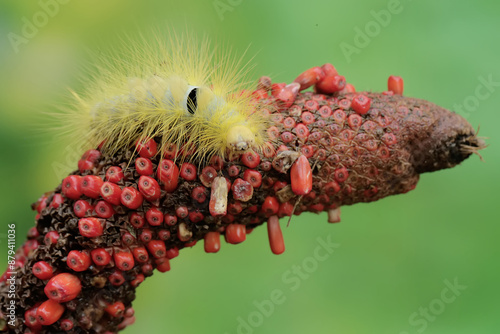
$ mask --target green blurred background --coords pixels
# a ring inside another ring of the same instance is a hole
[[[0,91],[1,207],[0,254],[6,254],[6,224],[16,222],[19,244],[35,218],[29,207],[41,194],[58,186],[64,172],[74,168],[78,152],[73,152],[64,141],[55,140],[53,131],[37,129],[41,111],[62,102],[67,86],[80,88],[75,76],[91,50],[116,43],[116,35],[160,25],[207,34],[214,40],[226,42],[241,52],[251,45],[257,75],[270,75],[276,81],[290,82],[305,69],[328,62],[333,63],[358,90],[385,91],[387,77],[393,73],[405,78],[405,95],[424,98],[450,109],[466,104],[462,114],[489,139],[490,147],[483,151],[484,163],[474,156],[455,169],[424,175],[415,191],[367,205],[363,204],[342,208],[342,224],[326,224],[326,215],[304,214],[292,220],[290,227],[283,230],[288,251],[279,257],[270,253],[265,227],[256,229],[241,246],[225,245],[217,255],[204,254],[202,245],[182,251],[180,257],[172,261],[172,272],[155,275],[138,288],[138,296],[134,304],[138,321],[124,333],[396,333],[500,333],[499,211],[500,161],[498,127],[500,123],[500,86],[485,87],[480,78],[500,83],[500,1],[402,1],[388,24],[377,24],[373,14],[393,7],[386,1],[284,1],[244,0],[190,1],[61,1],[57,12],[44,24],[41,3],[34,1],[3,1],[0,5]],[[329,238],[340,246],[327,259],[318,263],[313,259],[318,237]],[[42,26],[15,48],[9,40],[10,33],[22,35],[23,25],[35,19]],[[260,316],[256,304],[269,299],[273,290],[282,291],[281,302]],[[462,287],[457,296],[446,290],[446,281],[453,283],[455,278]],[[356,28],[369,29],[369,41],[356,40]],[[340,48],[346,43],[359,49],[347,58]],[[305,266],[311,272],[301,277],[291,271],[294,266]],[[6,256],[0,256],[1,268],[6,266]],[[477,88],[488,96],[476,97]]]

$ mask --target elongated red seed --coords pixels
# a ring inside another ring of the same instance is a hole
[[[294,163],[291,168],[290,173],[292,191],[297,195],[307,195],[312,189],[312,172],[311,167],[307,158],[302,154]]]
[[[204,246],[205,252],[210,253],[215,253],[219,251],[220,249],[220,233],[218,232],[208,232],[204,237]]]
[[[273,253],[278,255],[283,253],[285,250],[285,246],[283,237],[281,229],[279,224],[279,220],[278,216],[274,215],[268,218],[267,226],[268,234],[271,250]]]

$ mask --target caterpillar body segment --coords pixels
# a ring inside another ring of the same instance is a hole
[[[234,60],[231,51],[221,55],[211,48],[207,41],[198,42],[188,37],[183,40],[174,36],[166,41],[159,41],[153,46],[144,40],[116,55],[104,56],[97,60],[98,64],[91,79],[85,82],[86,92],[81,95],[73,94],[77,97],[73,107],[63,115],[68,119],[70,132],[88,149],[102,144],[102,152],[107,155],[113,155],[121,149],[130,147],[140,139],[162,137],[161,150],[162,154],[171,145],[178,147],[196,147],[195,152],[181,159],[196,161],[201,165],[215,155],[226,159],[232,154],[239,154],[249,150],[259,151],[266,139],[267,114],[262,112],[260,102],[244,92],[247,67],[241,64],[241,60]]]

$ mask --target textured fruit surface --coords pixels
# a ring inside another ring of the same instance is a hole
[[[22,309],[31,310],[42,300],[42,313],[54,308],[56,316],[44,321],[40,333],[54,333],[69,325],[67,319],[82,333],[96,333],[115,332],[133,323],[133,316],[128,316],[136,289],[156,269],[161,272],[169,271],[181,249],[194,246],[198,240],[204,240],[206,253],[216,253],[221,247],[222,235],[230,245],[244,242],[253,228],[267,222],[271,251],[278,255],[286,249],[278,218],[308,211],[315,212],[328,211],[329,222],[340,221],[340,206],[372,201],[415,189],[420,173],[452,167],[483,146],[470,125],[461,117],[426,101],[390,94],[343,92],[326,95],[310,92],[291,94],[284,109],[282,95],[271,96],[264,90],[259,96],[270,109],[269,139],[262,153],[249,152],[226,159],[214,159],[206,166],[195,168],[182,162],[151,154],[149,150],[122,150],[111,156],[95,154],[92,167],[76,171],[51,193],[43,197],[34,207],[40,212],[36,222],[36,233],[30,233],[28,242],[16,252],[27,269],[43,260],[58,274],[48,283],[28,270],[19,278],[17,294]],[[154,170],[146,176],[133,163],[122,169],[123,176],[117,177],[120,169],[141,155],[150,161]],[[90,186],[82,193],[80,183],[84,178],[100,185],[98,178],[104,181],[98,193]],[[1,312],[5,315],[6,275],[0,280],[0,296]],[[24,330],[24,312],[19,311],[17,333]],[[70,274],[72,280],[54,287],[64,273]],[[66,302],[60,307],[53,303],[53,299]],[[306,78],[300,81],[306,85],[314,81]],[[277,90],[288,90],[286,86],[275,86]],[[50,206],[56,197],[58,206]],[[155,137],[158,146],[163,139]],[[48,303],[47,293],[52,296]]]

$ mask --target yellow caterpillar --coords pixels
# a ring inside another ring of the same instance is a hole
[[[140,139],[162,137],[160,152],[164,151],[173,144],[178,148],[184,147],[195,148],[194,153],[185,159],[205,161],[216,155],[226,158],[235,153],[241,153],[248,150],[258,150],[265,140],[266,117],[261,113],[258,105],[252,102],[250,95],[243,91],[248,68],[241,60],[234,57],[231,51],[214,51],[206,38],[200,42],[189,36],[172,34],[164,39],[156,37],[152,42],[143,37],[137,42],[125,42],[123,47],[106,56],[100,56],[90,79],[84,81],[85,94],[73,93],[77,102],[65,113],[69,118],[69,131],[90,147],[95,147],[101,143],[103,153],[111,155],[123,148],[128,148]]]

